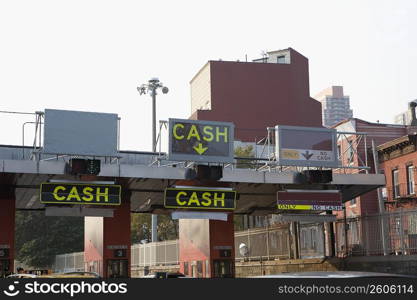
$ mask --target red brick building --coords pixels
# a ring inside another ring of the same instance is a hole
[[[417,162],[417,150],[416,146],[417,142],[417,133],[406,135],[383,144],[377,147],[380,167],[384,172],[386,177],[386,188],[383,194],[385,201],[386,210],[392,211],[401,208],[417,208],[416,185],[415,187],[416,180],[415,178]]]
[[[366,164],[371,168],[369,172],[374,173],[374,165],[372,151],[372,141],[374,141],[375,147],[402,136],[406,135],[409,130],[410,126],[389,124],[373,123],[355,118],[351,118],[337,124],[333,127],[339,132],[366,133],[366,149],[365,146],[365,138],[358,135],[353,135],[345,134],[338,143],[339,153],[341,153],[342,166],[354,167],[363,166]],[[377,191],[372,191],[354,199],[346,203],[346,217],[354,217],[371,214],[379,212]],[[365,170],[350,169],[342,172],[365,172]],[[340,211],[337,216],[342,217],[343,215]]]
[[[278,125],[288,125],[322,127],[321,103],[310,97],[308,59],[293,49],[289,48],[283,50],[268,52],[269,57],[252,62],[208,61],[191,80],[191,118],[199,120],[226,121],[235,123],[235,139],[246,142],[253,142],[266,136],[266,128]]]

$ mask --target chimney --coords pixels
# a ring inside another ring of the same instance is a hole
[[[411,102],[409,102],[409,108],[411,119],[411,124],[409,125],[413,126],[417,126],[417,121],[415,108],[417,105],[417,103],[413,101]]]

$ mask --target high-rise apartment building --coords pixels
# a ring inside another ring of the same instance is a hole
[[[395,116],[394,118],[394,122],[395,124],[406,125],[411,125],[412,117],[411,111],[409,108],[408,110]],[[417,100],[415,100],[411,102],[417,104]]]
[[[350,101],[349,96],[343,95],[343,86],[333,86],[326,89],[321,92],[314,97],[317,100],[321,102],[322,106],[322,124],[327,127],[330,127],[342,121],[353,117],[353,113],[350,107]]]

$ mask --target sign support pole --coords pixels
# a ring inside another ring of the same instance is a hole
[[[157,87],[153,85],[152,88],[151,92],[152,98],[152,145],[152,150],[155,154],[156,152],[157,145],[156,140],[156,89]],[[152,213],[151,218],[151,238],[152,242],[157,242],[158,240],[157,228],[158,226],[157,215]]]

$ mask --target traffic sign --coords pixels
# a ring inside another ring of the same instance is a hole
[[[277,191],[277,208],[280,210],[298,210],[321,211],[328,211],[326,210],[338,211],[343,209],[342,205],[341,196],[340,192],[336,190],[316,190],[318,191],[310,190],[297,190],[293,191]]]
[[[121,205],[121,185],[90,184],[86,183],[42,183],[40,190],[40,202],[44,204],[73,204],[96,205]]]
[[[340,163],[337,156],[337,143],[336,130],[327,128],[318,128],[294,126],[285,126],[279,125],[275,127],[276,137],[276,154],[277,160],[280,165],[309,166],[310,167],[338,167]]]
[[[176,161],[216,162],[221,163],[228,163],[233,162],[234,156],[233,150],[234,136],[234,127],[233,123],[225,122],[203,121],[180,119],[169,119],[169,144],[168,159]]]
[[[236,206],[235,202],[236,198],[236,192],[231,190],[207,188],[167,188],[165,191],[165,200],[164,207],[169,208],[204,209],[211,210],[215,209],[220,210],[234,210]]]

